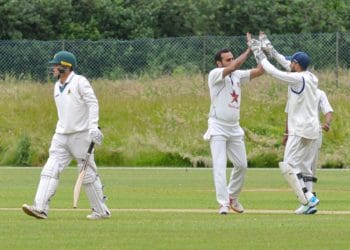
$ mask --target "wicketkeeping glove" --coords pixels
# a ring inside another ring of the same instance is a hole
[[[92,142],[93,142],[98,145],[101,145],[103,141],[104,136],[103,135],[100,129],[98,128],[93,128],[89,130],[89,134]]]
[[[251,49],[252,50],[257,63],[259,64],[262,60],[266,58],[266,56],[263,51],[261,46],[261,42],[260,41],[255,39],[251,39],[248,43],[248,45]]]
[[[259,37],[260,43],[261,41],[261,46],[263,50],[267,55],[270,58],[274,58],[276,54],[277,56],[277,51],[273,48],[272,44],[268,38],[267,37],[265,33],[261,32],[260,31]]]

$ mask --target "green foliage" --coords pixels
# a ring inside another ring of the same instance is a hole
[[[327,161],[323,166],[322,164],[322,168],[329,169],[339,169],[344,168],[344,163],[342,162]]]
[[[348,31],[350,27],[349,17],[350,7],[347,0],[276,1],[272,0],[219,0],[215,1],[205,0],[161,0],[143,1],[137,0],[131,1],[113,0],[75,0],[57,1],[53,0],[29,1],[12,0],[0,2],[0,26],[1,32],[0,39],[12,40],[17,39],[49,40],[68,39],[98,40],[111,38],[125,40],[144,38],[156,38],[213,35],[242,35],[249,31],[257,33],[260,29],[272,34],[298,33],[311,33],[343,31]]]
[[[222,34],[243,34],[248,31],[256,33],[262,30],[272,34],[301,33],[314,33],[325,32],[344,31],[349,29],[348,25],[349,15],[349,6],[345,0],[343,1],[336,0],[332,1],[322,0],[301,1],[297,0],[291,1],[259,0],[247,0],[241,1],[236,0],[232,1],[224,1],[221,11],[225,17],[217,20],[221,25]]]
[[[278,164],[281,160],[281,156],[271,153],[265,153],[267,154],[263,154],[252,157],[248,160],[248,166],[254,168],[259,168],[274,167],[278,166]]]
[[[104,144],[96,148],[96,160],[98,165],[113,166],[158,166],[162,165],[177,166],[210,167],[211,163],[209,145],[202,137],[207,128],[207,115],[209,108],[209,95],[206,81],[201,74],[188,74],[184,68],[176,68],[171,76],[166,75],[155,77],[145,74],[140,78],[125,78],[121,80],[96,79],[92,84],[100,103],[100,125],[105,136]],[[40,84],[27,80],[19,81],[8,76],[5,80],[0,81],[0,91],[3,95],[0,101],[0,165],[14,165],[18,146],[18,136],[24,133],[30,140],[30,157],[27,164],[38,166],[44,164],[48,156],[48,151],[57,120],[57,113],[52,96],[53,84]],[[287,95],[287,87],[277,80],[265,75],[242,86],[241,125],[245,132],[245,139],[249,163],[249,167],[278,167],[278,161],[282,160],[284,148],[281,143],[286,119],[284,111]],[[330,132],[325,133],[319,160],[319,167],[337,167],[348,168],[350,164],[349,144],[350,126],[350,111],[348,103],[350,92],[348,71],[339,71],[339,89],[334,84],[334,71],[315,72],[319,78],[321,89],[325,90],[335,112]]]
[[[20,166],[27,166],[31,165],[31,144],[30,139],[27,135],[23,135],[20,139],[17,147],[16,156],[16,160],[15,165]]]
[[[187,166],[187,167],[191,166],[191,162],[187,160],[182,158],[178,153],[164,153],[158,152],[152,151],[154,152],[142,152],[137,156],[138,157],[132,160],[134,161],[133,165],[138,166],[177,166],[182,167]]]

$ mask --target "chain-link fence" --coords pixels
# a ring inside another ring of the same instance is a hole
[[[230,48],[236,57],[246,49],[246,36],[206,36],[202,37],[188,37],[157,39],[147,39],[128,41],[111,40],[89,41],[76,40],[72,41],[41,41],[31,40],[9,41],[0,41],[0,77],[7,75],[18,77],[28,76],[36,80],[47,80],[48,73],[47,69],[48,63],[56,52],[62,50],[68,50],[76,55],[78,62],[77,72],[86,76],[91,79],[98,78],[118,79],[127,76],[138,76],[144,74],[156,75],[169,74],[179,70],[184,72],[205,74],[214,66],[213,57],[217,50],[224,48]],[[268,37],[276,49],[282,54],[291,55],[295,52],[301,50],[306,51],[312,57],[312,66],[316,69],[330,69],[336,71],[340,68],[348,68],[350,64],[350,33],[338,33],[330,33],[287,35],[272,35]],[[254,59],[251,57],[242,67],[247,68],[255,65]]]

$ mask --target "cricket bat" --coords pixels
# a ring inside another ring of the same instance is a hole
[[[77,208],[78,200],[79,200],[80,192],[84,176],[85,176],[86,170],[88,166],[89,158],[92,152],[94,145],[94,144],[92,141],[89,146],[88,151],[85,158],[82,169],[81,170],[79,174],[74,187],[73,200],[73,208]]]

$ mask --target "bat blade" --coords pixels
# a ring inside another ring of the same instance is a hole
[[[74,187],[73,200],[73,208],[77,208],[78,200],[79,200],[80,192],[83,180],[86,170],[87,169],[83,169],[79,174],[79,175],[77,179]]]
[[[77,208],[78,200],[79,200],[80,192],[83,180],[87,169],[88,165],[89,158],[93,150],[94,146],[94,142],[91,142],[89,146],[87,154],[82,168],[79,174],[74,187],[73,198],[73,208]]]

